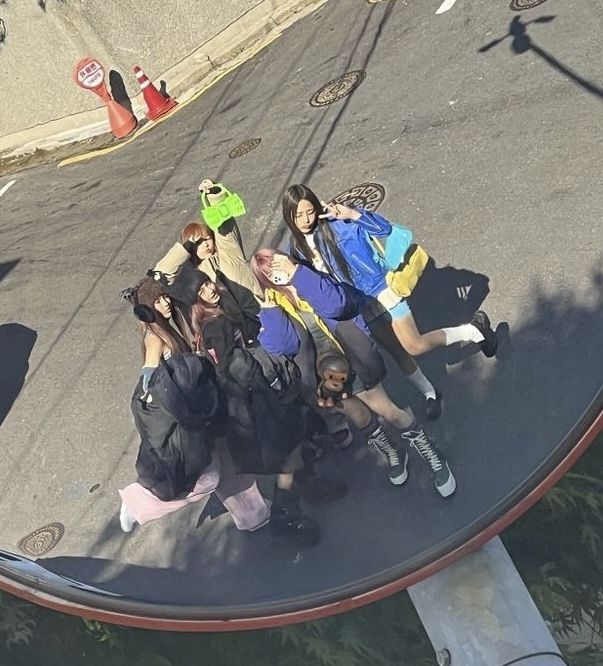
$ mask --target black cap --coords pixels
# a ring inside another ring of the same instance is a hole
[[[169,296],[178,301],[189,306],[194,304],[197,300],[199,290],[201,286],[212,279],[204,272],[199,270],[190,262],[185,262],[171,284],[167,288],[167,292]]]

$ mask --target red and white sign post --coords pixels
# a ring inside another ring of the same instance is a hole
[[[88,57],[79,61],[76,65],[73,72],[73,79],[79,87],[90,90],[100,97],[107,107],[111,132],[117,138],[123,138],[132,132],[137,127],[137,121],[134,115],[127,109],[122,106],[111,97],[105,82],[105,72],[101,63],[94,58]]]

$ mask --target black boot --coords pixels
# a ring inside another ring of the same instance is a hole
[[[369,446],[377,450],[387,462],[389,470],[389,478],[391,483],[395,485],[401,485],[405,483],[408,477],[408,472],[407,468],[408,460],[408,455],[403,451],[399,451],[397,447],[391,443],[389,437],[383,428],[380,426],[373,432],[369,434],[367,439]]]
[[[470,323],[481,332],[484,338],[484,340],[479,344],[484,355],[489,358],[495,356],[498,346],[498,341],[496,333],[492,328],[488,315],[483,310],[478,310],[474,316]]]
[[[330,478],[318,474],[312,465],[307,464],[304,468],[295,472],[294,479],[300,494],[303,499],[310,503],[327,502],[336,500],[344,497],[348,491],[348,487],[344,482],[332,477]]]
[[[456,481],[444,456],[442,455],[433,442],[419,425],[415,423],[411,428],[401,433],[402,439],[408,446],[416,451],[424,462],[428,464],[434,477],[435,487],[442,497],[446,498],[453,494],[456,488]]]
[[[299,502],[299,494],[295,489],[285,490],[275,487],[273,502],[271,509],[270,528],[271,534],[276,537],[287,537],[295,540],[297,547],[314,547],[320,540],[320,532],[317,524],[302,514]]]

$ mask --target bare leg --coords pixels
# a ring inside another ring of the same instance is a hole
[[[400,319],[392,319],[392,326],[397,338],[409,353],[416,356],[436,348],[456,343],[472,342],[480,345],[484,354],[488,357],[494,356],[497,346],[496,334],[492,329],[487,315],[482,311],[478,311],[471,323],[431,331],[424,334],[419,333],[412,314]]]
[[[369,426],[373,420],[374,416],[370,408],[361,400],[356,396],[352,396],[342,401],[338,408],[345,416],[347,420],[351,422],[355,427],[362,431]]]
[[[276,482],[277,487],[283,490],[291,490],[293,483],[293,473],[282,473],[277,475]]]
[[[447,342],[445,331],[441,329],[422,334],[418,331],[412,313],[403,318],[392,320],[391,325],[395,335],[400,344],[406,349],[408,353],[417,356],[438,347],[446,346]]]
[[[301,452],[302,452],[302,445],[299,445],[291,452],[282,467],[281,472],[277,475],[276,482],[277,487],[283,490],[291,490],[294,479],[294,473],[299,470],[303,469],[304,465]]]
[[[376,342],[391,355],[404,374],[409,375],[413,374],[418,367],[416,362],[404,347],[401,340],[397,335],[394,329],[392,320],[387,316],[381,316],[371,322],[369,328]]]
[[[425,413],[428,419],[434,419],[438,417],[441,411],[438,395],[433,385],[424,374],[414,359],[403,346],[401,339],[396,333],[393,320],[388,316],[381,316],[371,322],[370,330],[378,344],[389,352],[409,380],[424,397],[426,401]]]
[[[382,417],[389,423],[401,430],[406,430],[415,423],[415,419],[411,409],[403,409],[397,406],[390,398],[381,383],[374,388],[357,393],[357,397],[372,409],[377,414]]]
[[[372,389],[361,393],[357,396],[366,403],[389,423],[402,430],[402,439],[405,444],[416,450],[420,457],[429,467],[433,475],[436,488],[442,497],[447,497],[455,491],[456,482],[446,461],[434,447],[421,426],[416,423],[411,410],[399,408],[392,402],[382,386],[381,384]],[[401,484],[406,480],[406,466],[395,466],[395,462],[385,443],[381,448],[390,461],[390,480],[394,483]],[[391,469],[395,471],[393,477]]]
[[[342,401],[341,408],[349,419],[366,436],[369,447],[376,449],[387,462],[390,482],[395,485],[401,485],[408,479],[408,473],[406,467],[408,457],[406,453],[401,454],[396,445],[391,442],[388,433],[380,426],[375,412],[380,413],[375,407],[382,407],[381,403],[386,402],[379,395],[379,388],[363,392],[357,396],[353,396]],[[382,409],[393,419],[395,424],[401,426],[403,419],[394,419],[394,409]],[[368,400],[363,399],[370,393]],[[368,405],[369,400],[374,404]]]

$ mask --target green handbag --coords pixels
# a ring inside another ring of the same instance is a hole
[[[209,204],[207,193],[201,193],[201,206],[200,215],[209,228],[216,230],[226,221],[231,218],[241,216],[246,213],[246,208],[240,196],[236,193],[230,191],[220,183],[215,184],[222,189],[223,198],[219,201],[213,204]]]

